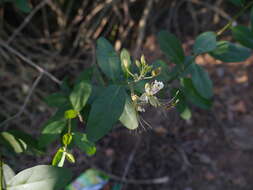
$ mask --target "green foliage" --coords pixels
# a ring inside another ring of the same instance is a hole
[[[52,94],[45,99],[45,102],[51,107],[60,107],[64,105],[67,105],[69,102],[68,97],[62,93],[54,93]]]
[[[159,60],[155,61],[152,65],[154,69],[158,68],[160,69],[160,73],[154,78],[159,81],[168,82],[172,77],[174,73],[170,72],[169,69],[168,65],[163,61],[162,60]]]
[[[166,31],[161,31],[158,35],[158,42],[162,51],[175,66],[171,68],[165,61],[158,60],[149,65],[143,54],[139,60],[134,60],[126,49],[121,50],[120,57],[109,42],[104,37],[97,40],[96,58],[98,64],[86,69],[75,79],[70,81],[64,80],[60,91],[49,96],[44,100],[48,105],[58,110],[44,125],[38,141],[29,135],[18,131],[4,131],[0,133],[0,143],[17,153],[27,152],[32,153],[41,153],[40,149],[45,147],[60,137],[62,145],[56,152],[52,160],[52,166],[37,166],[23,171],[16,175],[5,163],[2,168],[5,188],[9,190],[60,189],[65,186],[71,177],[70,172],[63,168],[65,160],[75,164],[75,158],[70,149],[75,145],[89,156],[95,155],[96,151],[95,142],[108,134],[115,124],[119,121],[127,128],[131,130],[137,129],[140,124],[141,113],[152,106],[156,108],[164,107],[169,108],[176,107],[182,119],[189,120],[193,114],[190,109],[192,104],[203,109],[209,109],[212,105],[213,88],[211,79],[203,67],[195,63],[195,58],[201,54],[208,53],[215,58],[225,62],[240,62],[246,60],[251,54],[253,47],[253,7],[251,13],[251,27],[239,26],[231,27],[233,36],[241,45],[225,41],[217,41],[216,38],[229,27],[231,23],[225,26],[221,33],[205,32],[197,37],[193,46],[192,54],[186,56],[179,40],[172,34]],[[30,11],[28,0],[14,0],[13,3],[24,12]],[[236,5],[241,6],[245,4],[245,0],[229,0]],[[172,98],[166,102],[162,101],[169,91]],[[77,126],[84,126],[78,130]]]
[[[96,153],[96,149],[95,144],[87,139],[87,135],[83,133],[77,132],[74,135],[74,141],[77,146],[89,156],[91,156],[95,154]]]
[[[73,119],[77,117],[78,116],[78,112],[75,110],[71,109],[66,111],[65,110],[64,117],[66,119]]]
[[[213,32],[204,32],[197,37],[193,47],[193,50],[194,54],[198,55],[201,54],[210,52],[214,50],[215,50],[216,46],[216,34]]]
[[[192,81],[195,88],[202,97],[207,98],[207,99],[212,97],[213,93],[212,87],[212,83],[211,78],[210,80],[208,73],[199,65],[194,63],[190,65],[190,72],[192,76]]]
[[[6,183],[7,185],[14,176],[15,176],[15,172],[10,168],[11,167],[6,164],[4,162],[2,165],[2,169],[3,175],[0,179],[4,180],[3,181],[4,187],[6,187]]]
[[[0,143],[6,146],[11,149],[16,153],[21,153],[27,150],[27,145],[22,139],[17,137],[10,132],[5,131],[0,133]]]
[[[98,140],[108,133],[112,128],[115,123],[117,122],[123,111],[125,103],[126,96],[125,95],[125,90],[122,86],[112,85],[108,87],[107,87],[101,95],[96,99],[92,105],[87,124],[87,128],[86,130],[88,139],[94,142]]]
[[[232,34],[235,40],[236,40],[241,44],[244,46],[245,46],[249,48],[253,49],[253,32],[248,28],[244,26],[239,25],[232,28]]]
[[[245,0],[229,0],[230,2],[237,6],[243,6],[245,4]]]
[[[19,9],[23,12],[25,13],[29,13],[31,10],[31,6],[30,8],[29,1],[27,0],[1,0],[0,3],[1,6],[1,3],[8,2],[12,3]]]
[[[91,90],[91,85],[85,81],[81,81],[76,85],[75,85],[73,90],[70,95],[70,101],[74,109],[79,112],[80,111],[83,109],[91,93],[92,89]]]
[[[217,59],[222,61],[226,63],[229,62],[240,62],[244,61],[248,58],[249,58],[252,52],[251,50],[242,46],[238,44],[236,44],[226,41],[220,41],[217,43],[217,47],[214,51],[210,52],[210,55]]]
[[[69,145],[71,143],[72,139],[72,134],[71,133],[67,133],[63,135],[62,140],[63,145]]]
[[[55,155],[54,156],[54,157],[52,161],[52,165],[54,166],[63,167],[66,156],[66,150],[65,152],[63,148],[59,148]]]
[[[183,87],[183,92],[186,99],[193,103],[195,105],[203,109],[208,109],[210,108],[212,104],[211,100],[203,98],[197,91],[195,88],[193,83],[191,79],[189,78],[183,78],[181,81],[181,83]]]
[[[70,153],[66,152],[66,159],[71,163],[75,163],[75,159],[73,155]]]
[[[136,129],[138,126],[138,116],[133,104],[133,103],[130,98],[131,97],[126,97],[125,105],[124,108],[123,112],[120,117],[119,120],[125,127],[131,130]]]
[[[171,93],[174,98],[176,95],[177,100],[178,98],[178,103],[176,104],[176,108],[177,110],[180,114],[181,118],[183,118],[185,120],[189,120],[191,118],[192,114],[190,109],[187,105],[187,103],[185,97],[183,93],[180,89],[174,89],[176,88],[172,89]]]
[[[184,58],[184,53],[180,42],[176,37],[176,36],[166,31],[161,31],[158,35],[158,41],[161,49],[166,55],[169,59],[171,61],[175,63],[176,64],[183,64]]]
[[[114,50],[114,49],[110,43],[104,38],[99,38],[97,41],[97,53],[96,55],[98,64],[100,68],[107,77],[115,81],[119,79],[122,72],[121,73],[121,68],[120,59]]]
[[[44,125],[43,129],[41,133],[41,136],[39,140],[39,145],[40,147],[44,147],[52,142],[58,138],[59,136],[63,131],[67,124],[67,121],[65,120],[58,120],[56,121],[50,121]]]
[[[90,82],[92,79],[94,71],[94,67],[91,67],[84,70],[84,71],[80,73],[80,75],[76,78],[75,83],[76,84],[80,83],[81,81],[85,81]]]
[[[50,190],[59,190],[66,186],[67,184],[70,180],[72,176],[69,170],[65,168],[60,168],[52,166],[43,165],[39,165],[22,171],[10,179],[8,180],[6,185],[8,190],[43,190],[45,189]]]
[[[27,0],[14,0],[13,2],[16,7],[25,13],[29,13],[31,10],[31,6],[30,8],[29,1]]]
[[[127,79],[129,76],[129,71],[131,67],[131,59],[129,53],[126,49],[123,49],[121,52],[120,56],[121,62],[121,66],[122,70],[124,73]]]

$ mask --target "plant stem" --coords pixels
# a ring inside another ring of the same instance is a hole
[[[68,122],[68,132],[70,135],[71,131],[71,119],[69,119]]]
[[[219,36],[223,33],[228,29],[229,29],[235,20],[239,17],[249,8],[253,5],[253,1],[249,2],[246,6],[241,9],[241,11],[240,11],[233,17],[231,21],[230,21],[220,30],[216,33],[217,35],[218,36]]]

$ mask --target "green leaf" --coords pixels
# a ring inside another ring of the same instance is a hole
[[[71,143],[72,139],[72,134],[68,133],[67,133],[63,135],[62,139],[63,145],[69,145]]]
[[[85,106],[88,99],[91,93],[92,89],[90,84],[84,81],[81,81],[81,82],[74,86],[74,88],[71,94],[70,95],[70,101],[73,107],[76,111],[81,111],[84,107]]]
[[[103,93],[96,99],[92,105],[87,124],[87,129],[86,127],[88,139],[94,142],[98,140],[108,133],[112,128],[113,126],[118,120],[122,113],[124,109],[125,101],[126,97],[125,96],[125,89],[120,86],[112,85],[108,87],[107,87]]]
[[[26,145],[27,146],[26,153],[33,153],[38,155],[42,154],[42,152],[38,147],[38,141],[30,135],[22,131],[18,130],[11,130],[7,131],[7,132],[13,135],[17,139],[21,139]]]
[[[60,168],[52,166],[44,165],[39,165],[22,171],[12,178],[8,184],[7,185],[7,189],[10,190],[59,190],[66,186],[69,182],[70,181],[72,176],[70,171],[66,168]]]
[[[59,148],[55,155],[54,156],[52,161],[52,165],[54,166],[63,167],[65,160],[66,156],[66,152],[62,149],[64,148]]]
[[[65,110],[64,117],[66,119],[73,119],[77,117],[78,116],[78,112],[75,110],[71,109],[66,111]]]
[[[166,82],[170,80],[171,76],[170,71],[169,73],[169,68],[167,64],[161,60],[159,60],[155,61],[152,65],[154,70],[155,69],[160,67],[161,69],[161,70],[160,74],[156,77],[155,78],[156,80]]]
[[[241,7],[245,4],[245,0],[228,0],[236,6],[241,6]]]
[[[54,93],[52,94],[47,97],[46,96],[45,102],[51,107],[60,107],[69,103],[68,97],[61,93]]]
[[[91,68],[87,68],[82,72],[81,72],[75,81],[76,84],[82,81],[86,81],[90,82],[92,80],[94,69],[94,67],[89,67]]]
[[[16,137],[11,133],[7,131],[5,131],[0,133],[0,143],[5,145],[15,152],[16,153],[21,153],[27,150],[27,144],[21,139]]]
[[[232,28],[232,34],[234,39],[238,41],[238,42],[244,46],[245,46],[249,48],[253,49],[253,32],[248,28],[244,26],[239,25]]]
[[[73,155],[70,153],[66,152],[66,156],[67,160],[71,163],[75,163],[75,159]]]
[[[39,140],[39,145],[40,147],[44,147],[52,142],[59,137],[59,136],[63,131],[67,124],[67,121],[65,120],[61,120],[57,121],[51,121],[46,123],[43,128],[42,133]]]
[[[251,53],[252,53],[250,49],[244,47],[238,44],[234,44],[230,42],[226,41],[220,41],[217,43],[217,47],[214,51],[210,52],[210,55],[217,59],[227,63],[230,62],[240,62],[244,61],[248,58],[250,57]]]
[[[180,42],[176,37],[176,36],[166,31],[161,31],[158,35],[158,41],[161,49],[166,55],[170,60],[176,64],[183,64],[184,58],[184,53]]]
[[[177,96],[176,97],[176,99],[179,100],[177,104],[176,103],[176,108],[179,113],[180,113],[180,117],[185,120],[189,120],[191,118],[192,114],[190,109],[187,105],[185,97],[183,93],[180,89],[175,89],[174,87],[171,92],[173,97]],[[178,92],[179,90],[179,94]]]
[[[28,0],[14,0],[14,3],[16,7],[25,13],[29,13],[31,10],[31,8],[30,8]]]
[[[195,88],[201,96],[208,99],[212,97],[213,93],[213,87],[212,82],[208,74],[200,65],[194,63],[190,65],[190,70],[192,77],[192,81]]]
[[[124,110],[119,119],[122,124],[126,127],[131,130],[136,129],[138,126],[138,116],[132,101],[131,101],[130,97],[126,97],[126,101],[125,103]]]
[[[119,79],[122,72],[121,73],[121,68],[120,59],[114,50],[113,46],[104,38],[99,38],[97,41],[97,50],[96,55],[98,64],[101,69],[107,77],[115,81],[115,80]]]
[[[74,135],[74,141],[77,146],[89,156],[91,156],[95,154],[96,152],[96,148],[94,143],[89,141],[87,138],[86,134],[77,132]]]
[[[197,37],[193,47],[193,50],[194,54],[198,55],[200,54],[207,53],[211,51],[215,50],[216,46],[216,34],[213,32],[204,32]]]
[[[128,51],[125,49],[124,48],[121,52],[120,56],[121,62],[121,66],[122,70],[125,74],[128,79],[129,76],[129,72],[128,74],[127,70],[130,71],[131,63],[131,58]]]
[[[3,169],[2,167],[3,171],[3,180],[5,187],[7,183],[8,184],[10,181],[15,175],[15,173],[7,164],[3,163]]]
[[[192,80],[189,78],[184,78],[180,80],[183,87],[183,92],[186,99],[193,103],[195,105],[203,109],[210,109],[212,105],[212,104],[211,100],[203,98],[197,91],[194,87]]]

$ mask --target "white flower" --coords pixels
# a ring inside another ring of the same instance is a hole
[[[154,95],[164,87],[164,86],[163,82],[158,82],[156,79],[155,81],[151,83],[151,85],[148,83],[146,83],[145,87],[145,91],[147,94],[148,95],[152,95],[150,96]]]
[[[145,112],[145,109],[143,107],[139,106],[137,107],[137,111],[141,112]]]
[[[148,97],[146,93],[143,93],[140,97],[139,99],[141,102],[148,103]]]

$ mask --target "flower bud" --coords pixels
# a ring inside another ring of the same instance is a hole
[[[161,72],[161,67],[159,67],[157,68],[151,71],[153,72],[151,73],[153,77],[154,77],[158,76]]]

